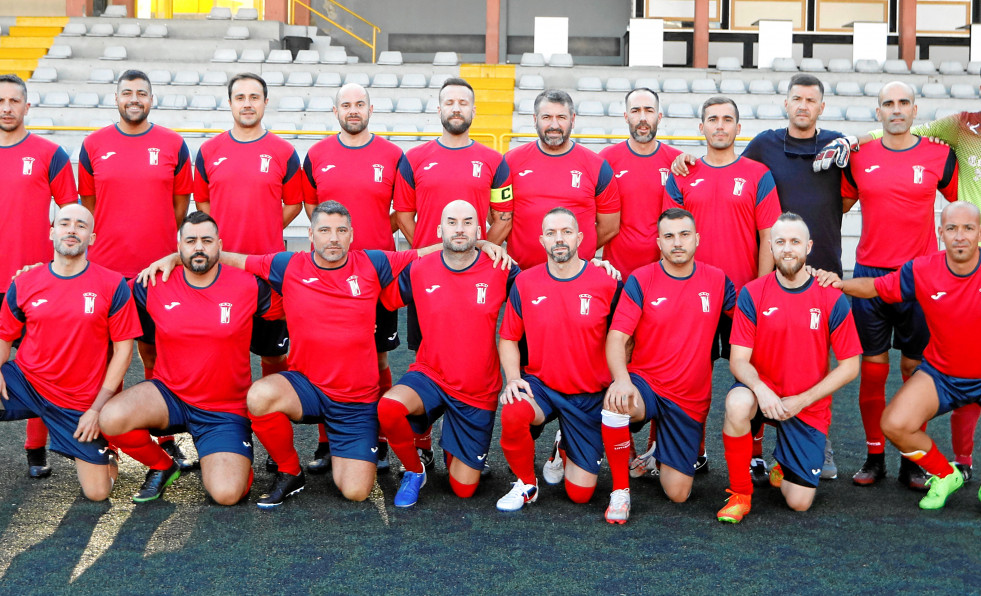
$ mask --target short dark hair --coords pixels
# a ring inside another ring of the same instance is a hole
[[[735,113],[736,122],[739,123],[739,113],[738,108],[734,100],[728,97],[722,96],[713,96],[706,100],[701,107],[700,118],[703,123],[705,120],[705,113],[708,107],[727,104],[732,106]]]
[[[629,99],[632,94],[639,92],[647,92],[653,95],[657,104],[659,109],[660,103],[659,94],[655,91],[647,87],[638,87],[628,92],[625,96],[624,102],[626,107],[629,103]]]
[[[152,85],[148,76],[146,73],[140,70],[130,69],[122,73],[119,77],[117,83],[117,90],[119,83],[126,81],[141,80],[146,82],[152,94]]]
[[[798,222],[802,224],[807,227],[806,223],[802,217],[794,212],[786,211],[781,214],[777,219],[776,222],[784,222],[791,223]]]
[[[546,213],[542,220],[544,225],[544,219],[550,216],[555,215],[566,215],[572,218],[575,223],[576,228],[578,231],[578,221],[574,213],[570,210],[564,207],[554,207]]]
[[[185,216],[181,223],[179,231],[179,235],[182,236],[185,225],[194,225],[202,223],[209,222],[213,224],[217,234],[218,228],[217,223],[212,216],[202,211],[194,211]]]
[[[568,108],[573,116],[576,112],[575,105],[570,95],[565,91],[557,89],[548,89],[541,92],[536,98],[534,104],[534,111],[537,117],[541,103],[545,102],[561,104]]]
[[[817,86],[823,99],[824,91],[824,86],[822,81],[818,77],[805,73],[800,73],[794,75],[790,80],[788,87],[788,94],[793,87],[796,86],[812,87]]]
[[[461,86],[467,88],[475,99],[475,92],[471,84],[461,77],[452,77],[445,80],[441,86],[437,97],[441,97],[443,90],[449,86]]]
[[[230,80],[227,87],[229,100],[232,98],[232,91],[234,84],[241,80],[253,80],[259,82],[261,85],[264,99],[268,97],[268,88],[264,79],[260,76],[253,73],[245,72],[234,75]]]
[[[21,88],[26,101],[27,95],[27,90],[25,82],[18,75],[10,73],[11,74],[4,74],[0,75],[0,83],[9,83],[17,85]]]
[[[310,218],[311,228],[314,225],[320,214],[329,215],[336,214],[344,216],[348,221],[348,225],[352,225],[350,213],[346,207],[337,201],[329,200],[318,204],[312,212]]]
[[[678,220],[688,218],[695,224],[695,219],[692,213],[685,209],[678,207],[673,207],[662,212],[657,221],[658,228],[662,220]]]

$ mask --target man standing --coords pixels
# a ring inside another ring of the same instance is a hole
[[[773,273],[750,282],[740,291],[733,323],[730,368],[736,382],[727,394],[723,439],[730,482],[728,504],[716,514],[720,522],[739,523],[750,511],[754,487],[750,475],[753,435],[764,421],[777,427],[775,458],[777,462],[770,471],[770,484],[779,488],[789,507],[799,512],[809,509],[815,496],[824,458],[824,445],[831,418],[831,394],[858,376],[861,349],[847,299],[839,292],[820,286],[804,269],[811,242],[806,224],[794,213],[783,213],[773,226],[769,248],[778,269]],[[839,365],[830,371],[829,350],[833,349]]]
[[[534,120],[539,139],[510,151],[504,156],[514,177],[514,225],[508,238],[508,250],[519,266],[526,269],[546,261],[546,257],[541,252],[538,241],[540,223],[548,211],[555,207],[565,207],[574,213],[584,237],[580,249],[580,256],[588,260],[594,257],[597,249],[609,242],[619,231],[621,205],[617,183],[612,168],[602,157],[574,142],[570,138],[575,122],[575,108],[571,97],[562,90],[546,90],[536,97]]]
[[[866,145],[863,151],[854,154],[844,174],[842,193],[846,212],[859,200],[862,208],[862,232],[856,252],[855,277],[879,277],[897,269],[911,259],[936,252],[938,245],[934,226],[936,194],[939,190],[949,202],[957,199],[957,164],[952,148],[914,135],[910,131],[917,112],[913,90],[903,82],[892,82],[883,87],[878,96],[877,116],[883,125],[883,137]],[[930,335],[919,303],[887,304],[878,298],[857,298],[853,303],[855,320],[863,348],[863,355],[859,399],[868,452],[867,460],[853,478],[855,485],[872,485],[885,477],[884,440],[880,424],[885,402],[885,388],[889,370],[889,349],[893,346],[902,352],[900,364],[904,383],[920,363]],[[898,481],[913,488],[924,488],[927,478],[919,468],[903,458]]]
[[[266,283],[243,271],[218,265],[221,248],[217,225],[210,216],[197,210],[186,217],[179,230],[178,252],[183,269],[165,282],[134,286],[134,298],[143,315],[144,332],[155,337],[159,355],[154,378],[130,387],[109,401],[99,417],[101,426],[114,445],[151,469],[133,501],[139,503],[157,499],[180,475],[180,468],[170,455],[151,441],[151,432],[190,432],[199,455],[204,489],[215,502],[233,506],[247,495],[252,483],[252,436],[246,408],[246,393],[252,381],[248,349],[254,315],[264,315],[269,310],[271,291]]]
[[[49,235],[54,245],[54,258],[48,265],[35,268],[18,277],[6,292],[0,314],[0,392],[3,399],[0,420],[15,420],[41,416],[51,433],[52,450],[75,460],[79,479],[84,495],[95,502],[107,499],[119,470],[99,429],[99,412],[120,384],[132,358],[133,339],[140,334],[139,322],[129,288],[121,275],[87,261],[86,250],[95,240],[92,215],[81,205],[67,205],[58,211]],[[14,361],[8,362],[12,343],[23,335],[23,341]],[[106,352],[110,342],[113,348],[111,361]]]
[[[427,479],[426,470],[414,446],[414,437],[443,417],[440,445],[443,449],[451,488],[460,498],[469,498],[476,491],[491,441],[498,395],[501,387],[500,363],[495,343],[497,318],[518,268],[507,271],[496,268],[491,258],[481,254],[475,246],[480,238],[479,214],[470,203],[457,199],[444,208],[438,234],[442,241],[442,251],[411,264],[399,275],[396,300],[399,305],[415,305],[422,336],[416,359],[396,385],[383,396],[378,405],[378,418],[381,428],[406,470],[394,500],[395,507],[409,507],[415,504]],[[465,350],[457,339],[461,330],[467,330]]]
[[[359,232],[352,241],[352,250],[395,250],[393,218],[391,214],[394,189],[403,152],[397,145],[370,132],[368,126],[372,108],[367,90],[359,84],[350,83],[340,88],[336,94],[334,112],[340,127],[339,133],[315,144],[307,153],[303,166],[304,205],[309,218],[317,204],[330,200],[341,202],[350,210],[353,220],[359,222]],[[397,312],[386,309],[379,303],[376,309],[377,326],[375,334],[381,395],[392,386],[392,376],[387,354],[399,346]],[[325,426],[320,425],[319,443],[313,459],[306,468],[309,473],[324,473],[329,469],[330,455]],[[378,454],[378,473],[388,471],[388,443],[380,440]]]
[[[501,396],[501,444],[505,457],[517,479],[509,492],[498,500],[497,508],[502,511],[515,511],[538,499],[538,485],[534,466],[536,438],[548,422],[557,418],[564,438],[563,448],[567,456],[563,473],[567,495],[576,503],[587,503],[594,491],[603,454],[600,411],[603,403],[602,393],[612,380],[604,356],[606,333],[622,287],[615,279],[578,256],[578,247],[583,237],[572,211],[558,206],[547,213],[543,221],[540,241],[548,256],[548,262],[518,274],[510,292],[500,333],[499,352],[507,383]],[[519,342],[523,338],[527,341],[528,364],[522,372]]]
[[[606,515],[607,522],[623,524],[628,520],[630,509],[629,475],[631,427],[656,422],[656,447],[651,458],[660,464],[658,474],[662,488],[670,500],[683,503],[690,496],[711,400],[712,359],[711,348],[720,316],[732,314],[736,299],[734,286],[720,269],[693,259],[700,240],[691,212],[671,207],[658,218],[658,240],[662,259],[635,270],[625,285],[625,298],[618,304],[606,345],[606,356],[614,380],[607,393],[602,414],[602,436],[613,479],[613,489]],[[635,345],[628,365],[627,345],[632,338]],[[684,329],[685,340],[676,342],[678,329]]]
[[[221,228],[225,250],[248,255],[261,255],[280,252],[284,249],[283,231],[301,210],[303,199],[299,157],[291,144],[263,129],[262,120],[268,100],[268,90],[265,81],[256,74],[242,73],[231,78],[228,85],[229,102],[234,123],[232,129],[206,141],[199,150],[195,164],[194,198],[198,209],[212,215]],[[267,321],[258,316],[254,322],[251,351],[261,357],[263,376],[284,370],[290,341],[285,321]],[[274,296],[274,308],[278,308],[280,296]]]
[[[152,89],[147,75],[140,70],[128,70],[119,76],[116,94],[119,122],[92,133],[84,140],[79,157],[79,189],[82,204],[93,212],[98,228],[94,231],[100,239],[89,254],[90,260],[132,279],[151,262],[170,253],[180,224],[187,212],[192,185],[192,168],[186,143],[180,135],[171,130],[147,121],[153,101]],[[156,354],[152,336],[142,336],[137,343],[146,379],[153,378]],[[187,470],[194,465],[186,459],[171,435],[159,438],[163,447]]]

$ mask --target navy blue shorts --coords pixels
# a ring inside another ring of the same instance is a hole
[[[981,379],[961,378],[948,375],[940,372],[924,360],[916,369],[923,372],[932,378],[938,395],[939,407],[934,417],[940,416],[965,405],[981,401]]]
[[[333,400],[308,380],[307,376],[295,371],[278,373],[287,379],[296,392],[302,405],[303,418],[300,422],[306,424],[325,423],[332,456],[377,463],[378,433],[377,403],[343,402]]]
[[[637,432],[652,419],[657,421],[656,430],[656,443],[654,459],[688,476],[694,476],[699,450],[705,425],[693,419],[679,406],[672,401],[655,393],[644,379],[638,375],[631,373],[631,381],[640,393],[645,405],[645,419],[631,424],[631,432]]]
[[[376,349],[379,353],[394,351],[400,344],[400,340],[398,332],[398,311],[390,311],[383,306],[381,302],[376,303],[376,329],[374,334]]]
[[[233,453],[242,455],[253,461],[252,433],[250,421],[247,417],[232,413],[210,411],[192,406],[183,401],[162,382],[156,379],[142,381],[153,384],[161,394],[168,408],[169,421],[166,429],[150,429],[151,434],[157,436],[167,436],[183,432],[191,433],[199,458],[216,453]]]
[[[40,417],[49,430],[52,451],[68,457],[98,465],[107,465],[109,461],[107,441],[100,435],[92,442],[81,442],[73,437],[83,412],[57,406],[39,394],[26,378],[15,362],[5,362],[0,367],[7,389],[9,400],[0,400],[0,420],[12,421]]]
[[[414,390],[424,402],[425,414],[407,417],[415,433],[421,434],[443,416],[442,430],[439,443],[444,452],[451,454],[472,469],[482,470],[490,446],[495,420],[495,411],[481,409],[467,404],[451,396],[427,376],[419,371],[410,371],[401,377],[398,384],[406,386]]]
[[[545,424],[557,418],[562,435],[561,446],[565,450],[570,461],[590,474],[598,474],[604,455],[601,412],[603,408],[604,393],[563,394],[548,387],[539,379],[533,376],[522,376],[531,386],[533,398],[545,415],[545,420],[542,425],[533,426],[532,434],[536,438],[540,435]]]
[[[285,320],[267,320],[259,316],[254,316],[252,334],[250,344],[250,351],[261,357],[276,357],[286,355],[289,350],[289,337],[287,325]]]
[[[852,310],[864,355],[869,356],[885,353],[892,347],[901,351],[905,357],[915,360],[922,360],[922,354],[929,341],[930,336],[920,304],[913,302],[887,304],[879,297],[870,299],[853,298],[852,303]],[[889,269],[868,267],[857,263],[854,270],[854,277],[881,277],[893,271]]]

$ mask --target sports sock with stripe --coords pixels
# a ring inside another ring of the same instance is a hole
[[[859,390],[859,403],[862,421],[865,431],[868,454],[878,454],[884,452],[885,439],[880,423],[885,406],[885,390],[886,382],[889,372],[889,364],[865,361],[861,362],[861,374]]]
[[[501,436],[500,443],[505,457],[512,471],[522,483],[534,485],[537,481],[535,469],[535,443],[531,433],[531,424],[535,417],[535,411],[529,402],[525,400],[516,400],[511,403],[503,405],[501,412]]]

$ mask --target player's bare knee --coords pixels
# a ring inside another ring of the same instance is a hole
[[[254,415],[259,416],[263,416],[273,411],[277,395],[271,383],[265,381],[265,379],[261,379],[252,384],[247,393],[247,405],[250,412]]]
[[[126,426],[126,417],[121,407],[112,407],[115,405],[109,402],[101,411],[99,415],[99,426],[102,432],[107,435],[117,435],[125,432]]]
[[[82,484],[82,492],[86,499],[95,502],[101,502],[106,500],[109,498],[112,488],[112,483],[108,481],[101,483]]]
[[[685,503],[689,498],[692,491],[692,487],[690,483],[684,484],[680,483],[669,485],[662,485],[665,494],[669,500],[675,503]]]
[[[751,418],[755,407],[755,399],[750,391],[737,389],[729,393],[726,398],[725,405],[725,414],[726,418],[735,421],[747,420]]]
[[[236,486],[234,482],[221,486],[212,487],[206,490],[215,503],[224,506],[231,506],[237,504],[242,498],[245,491],[245,483]]]
[[[361,502],[367,499],[371,493],[371,488],[362,486],[345,486],[339,487],[343,496],[350,501],[355,502]]]
[[[790,509],[799,512],[803,512],[809,510],[809,509],[813,503],[814,498],[813,496],[795,495],[786,495],[786,502]]]

